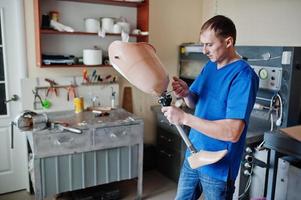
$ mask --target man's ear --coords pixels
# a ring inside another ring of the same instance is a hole
[[[234,42],[232,37],[230,36],[225,39],[227,49],[228,48],[232,46],[234,46],[233,42]]]

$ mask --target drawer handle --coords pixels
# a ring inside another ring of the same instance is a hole
[[[164,150],[160,150],[160,153],[167,156],[167,157],[172,158],[172,155],[168,153],[167,154]]]
[[[162,135],[160,135],[160,138],[167,141],[167,142],[171,143],[172,141],[173,140]]]
[[[173,125],[174,127],[174,125],[162,119],[161,118],[160,123],[165,124],[166,124],[172,127]]]

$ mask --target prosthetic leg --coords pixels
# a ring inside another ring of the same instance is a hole
[[[131,43],[116,41],[109,46],[109,57],[113,67],[133,85],[144,92],[159,97],[159,103],[163,106],[170,106],[172,99],[171,95],[166,93],[169,81],[168,75],[156,54],[154,48],[150,45],[146,43]],[[215,151],[215,152],[202,150],[198,152],[185,133],[180,125],[175,125],[178,131],[191,153],[191,156],[188,157],[189,166],[194,169],[199,167],[217,162],[225,156],[228,150]]]
[[[190,152],[191,152],[191,156],[188,157],[188,161],[192,169],[195,169],[204,165],[206,165],[214,163],[218,161],[226,155],[227,151],[228,150],[223,150],[214,152],[206,151],[201,150],[198,152],[189,139],[183,129],[180,125],[175,125],[181,137],[185,143]],[[165,93],[159,97],[159,103],[163,106],[170,106],[172,99],[171,95]]]

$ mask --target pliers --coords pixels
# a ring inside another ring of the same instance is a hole
[[[76,98],[75,85],[73,85],[71,84],[70,86],[66,88],[67,90],[67,101],[71,100],[70,99],[70,97]]]
[[[50,85],[51,86],[47,89],[46,93],[46,97],[48,97],[49,93],[53,93],[54,92],[57,97],[58,95],[57,89],[58,88],[54,87],[58,85],[55,81],[45,78],[45,81],[49,83]]]
[[[40,96],[41,95],[39,95],[37,90],[32,90],[32,91],[34,95],[34,104],[39,103],[42,105],[43,108],[43,102]]]

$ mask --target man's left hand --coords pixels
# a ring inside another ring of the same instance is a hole
[[[164,115],[168,120],[171,124],[179,125],[183,124],[184,116],[185,116],[185,112],[179,108],[178,108],[174,106],[168,106],[166,107],[162,107],[161,111],[162,111]]]

